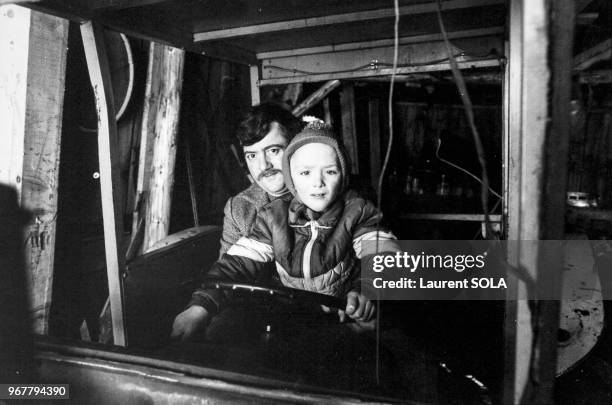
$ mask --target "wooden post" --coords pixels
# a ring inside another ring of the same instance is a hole
[[[259,72],[259,65],[251,65],[250,68],[250,74],[251,96],[251,105],[254,106],[260,104],[261,100],[260,99],[260,95],[259,86],[258,82],[260,77]]]
[[[382,167],[380,145],[380,132],[379,109],[379,99],[373,99],[368,102],[369,122],[369,134],[370,156],[370,171],[371,183],[375,191],[377,192],[379,178]]]
[[[0,50],[5,62],[0,66],[0,92],[7,93],[0,95],[0,114],[2,121],[9,129],[0,139],[0,154],[9,153],[0,160],[0,183],[12,186],[20,195],[21,206],[34,214],[31,221],[25,228],[25,263],[28,283],[30,315],[34,333],[47,334],[51,302],[57,209],[60,146],[68,31],[68,21],[15,6],[1,6],[0,11]]]
[[[330,101],[329,97],[326,97],[323,101],[324,117],[324,121],[328,124],[333,126],[333,121],[331,113],[330,102]]]
[[[332,80],[327,82],[298,105],[292,110],[292,114],[298,117],[302,115],[311,108],[323,99],[332,91],[340,85],[340,80]]]
[[[529,283],[512,276],[509,280],[508,299],[506,309],[506,349],[503,403],[552,403],[556,361],[557,331],[559,319],[558,301],[537,301],[538,313],[531,312],[527,301],[534,294],[547,297],[558,296],[562,255],[551,256],[547,249],[528,247],[529,241],[563,239],[566,170],[569,134],[569,102],[570,98],[572,41],[574,23],[573,2],[566,0],[559,1],[541,0],[530,1],[514,0],[510,4],[510,52],[507,89],[508,144],[508,240],[519,241],[517,248],[508,252],[508,261],[513,267],[522,269],[535,284],[529,289]]]
[[[152,153],[150,166],[141,167],[149,176],[145,212],[145,225],[143,247],[143,252],[147,252],[157,241],[168,235],[172,192],[174,181],[174,170],[183,76],[184,56],[184,51],[164,45],[151,43],[151,47],[145,101],[145,112],[143,116],[143,140],[149,136],[153,139],[152,144],[144,146],[145,153]]]
[[[522,62],[523,41],[522,37],[523,1],[512,0],[509,5],[509,55],[505,75],[507,94],[505,110],[508,118],[506,146],[506,163],[507,193],[504,197],[507,211],[507,240],[519,240],[520,236],[521,186],[521,173],[519,161],[521,154],[521,123],[522,119],[521,98],[523,88],[521,84],[523,75]],[[522,296],[526,296],[525,287],[515,278],[509,277],[507,300],[505,307],[504,339],[505,343],[504,358],[504,380],[502,403],[515,403],[520,400],[521,394],[527,384],[529,361],[531,346],[531,329],[527,329],[530,323],[529,312],[525,300],[513,300],[519,297],[519,289]],[[511,265],[518,265],[518,256],[520,252],[512,250],[513,245],[509,245],[508,260]],[[519,324],[523,332],[519,334]]]
[[[120,166],[116,124],[110,72],[104,42],[104,33],[101,27],[91,22],[87,22],[81,25],[81,32],[87,63],[95,97],[98,116],[98,147],[105,248],[114,344],[123,346],[127,345],[127,337],[125,333],[123,288],[121,278],[125,263],[124,253],[121,249],[122,244],[123,222],[121,209],[123,200],[120,190]]]
[[[352,83],[346,83],[343,87],[340,93],[341,112],[342,122],[342,132],[344,144],[351,160],[351,174],[359,174],[359,168],[355,122],[355,107],[354,88]]]
[[[135,204],[133,214],[132,233],[132,245],[136,244],[140,247],[141,241],[135,241],[135,237],[139,232],[139,228],[144,230],[144,201],[148,190],[153,152],[155,132],[150,130],[150,122],[154,122],[157,109],[157,103],[161,101],[152,96],[155,94],[153,86],[155,81],[151,79],[158,74],[158,65],[154,62],[157,48],[152,42],[149,47],[147,77],[143,107],[142,120],[140,127],[141,134],[140,140],[138,170],[137,179]]]
[[[575,20],[575,5],[573,0],[549,0],[547,5],[549,24],[550,43],[548,53],[548,63],[551,73],[551,78],[548,95],[550,104],[549,115],[544,147],[544,164],[542,196],[540,200],[542,226],[539,240],[563,240],[565,236],[566,193],[569,153],[570,127],[570,109],[572,82],[572,63]],[[538,332],[535,344],[535,355],[538,361],[538,368],[534,371],[532,380],[537,381],[539,386],[533,403],[553,403],[554,387],[557,368],[557,351],[560,314],[560,300],[539,301],[537,324]],[[539,283],[540,296],[559,297],[562,289],[563,255],[549,249],[545,249],[539,255],[538,280],[545,280]]]
[[[612,56],[612,39],[608,39],[584,51],[577,55],[573,59],[573,69],[579,71],[585,70],[598,62],[609,60]]]
[[[51,303],[56,227],[62,117],[68,36],[68,21],[60,18],[37,12],[32,12],[31,17],[30,40],[27,85],[25,133],[21,203],[22,207],[37,214],[26,228],[26,267],[28,274],[32,275],[30,289],[30,302],[35,332],[43,334],[48,333],[48,323]]]

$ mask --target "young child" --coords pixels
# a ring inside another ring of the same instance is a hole
[[[369,321],[375,316],[375,305],[360,292],[360,260],[362,254],[361,243],[368,240],[386,240],[395,239],[394,235],[376,228],[382,215],[372,203],[361,198],[352,190],[347,190],[350,170],[346,153],[329,126],[321,122],[311,122],[288,144],[283,157],[283,171],[286,185],[294,196],[292,201],[278,199],[261,208],[249,237],[242,237],[213,266],[206,276],[207,280],[254,282],[262,279],[265,263],[274,262],[279,280],[284,286],[347,298],[346,315],[359,321]],[[193,294],[188,308],[176,317],[171,337],[187,340],[225,307],[226,296],[222,291],[198,289]]]

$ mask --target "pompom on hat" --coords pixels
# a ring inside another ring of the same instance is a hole
[[[294,137],[286,148],[283,155],[283,172],[285,184],[291,193],[296,197],[296,190],[291,176],[290,161],[293,154],[301,147],[310,143],[320,143],[328,145],[335,151],[337,157],[342,178],[342,192],[348,188],[350,162],[342,142],[338,139],[331,126],[320,120],[309,122],[303,130]]]

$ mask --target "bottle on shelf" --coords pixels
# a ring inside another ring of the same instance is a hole
[[[416,195],[423,195],[424,193],[424,191],[422,187],[420,179],[415,175],[412,180],[412,193]]]
[[[445,196],[449,195],[450,189],[449,183],[446,181],[446,177],[444,173],[443,175],[442,173],[440,182],[437,187],[436,194],[439,196]]]
[[[418,194],[418,189],[414,188],[415,184],[414,182],[416,178],[416,177],[413,166],[410,166],[407,172],[405,181],[403,191],[405,195]],[[418,185],[418,180],[416,185],[417,187]]]
[[[413,191],[412,188],[413,177],[412,176],[410,172],[409,172],[406,177],[406,179],[404,187],[404,194],[409,195],[411,195]]]

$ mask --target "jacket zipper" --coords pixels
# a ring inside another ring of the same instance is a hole
[[[311,271],[310,262],[312,251],[313,246],[316,239],[318,235],[318,231],[316,221],[311,221],[310,224],[311,236],[305,247],[303,257],[303,267],[304,283],[305,287],[309,290],[314,290],[311,282]]]

